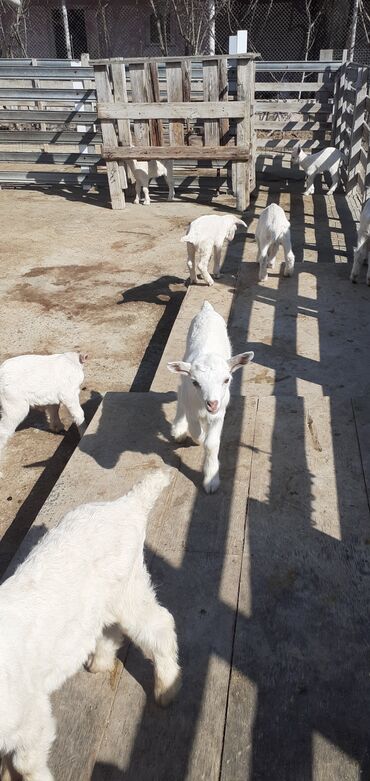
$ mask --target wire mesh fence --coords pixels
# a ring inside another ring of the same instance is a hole
[[[342,50],[348,46],[353,12],[353,2],[348,0],[94,0],[24,0],[20,8],[15,10],[4,0],[0,0],[0,57],[62,58],[79,59],[82,52],[88,52],[91,57],[176,55],[228,52],[229,37],[239,29],[248,30],[248,50],[259,52],[265,60],[285,60],[318,59],[320,49]],[[354,60],[370,64],[370,19],[365,0],[360,0]]]

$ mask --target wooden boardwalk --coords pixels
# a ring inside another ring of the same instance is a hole
[[[277,269],[263,286],[256,283],[256,264],[243,262],[238,279],[224,276],[214,288],[189,288],[149,393],[108,393],[20,549],[17,559],[70,508],[93,499],[114,499],[131,487],[147,470],[163,461],[173,467],[172,483],[150,519],[147,540],[147,558],[161,602],[173,612],[176,621],[184,683],[177,700],[165,712],[154,705],[152,668],[132,645],[123,647],[114,675],[79,673],[53,697],[58,730],[50,762],[56,781],[284,781],[355,781],[370,778],[370,647],[369,636],[370,598],[370,361],[370,292],[363,282],[354,287],[348,281],[348,264],[327,262],[297,264],[295,277],[284,280]],[[172,375],[165,370],[166,360],[180,358],[187,324],[205,297],[228,319],[235,348],[253,347],[256,360],[236,382],[225,424],[221,450],[221,491],[208,497],[201,489],[202,450],[190,443],[176,446],[169,437],[176,402]]]

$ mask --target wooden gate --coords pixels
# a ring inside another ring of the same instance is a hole
[[[103,138],[103,157],[106,161],[112,207],[118,210],[125,205],[124,190],[127,186],[124,162],[129,159],[148,160],[154,159],[201,160],[232,162],[233,174],[233,188],[236,195],[236,206],[241,212],[249,206],[250,192],[255,186],[255,168],[253,110],[256,54],[229,57],[221,56],[178,57],[124,60],[120,58],[93,61],[97,96],[97,110]],[[203,135],[198,137],[201,145],[191,144],[192,132],[196,123],[203,123]],[[234,71],[236,90],[232,98],[229,94],[230,64]],[[158,66],[165,67],[165,80],[158,81]],[[198,77],[196,81],[192,78],[192,68],[196,69]]]

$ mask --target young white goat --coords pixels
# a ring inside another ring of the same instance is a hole
[[[308,155],[302,150],[299,143],[298,146],[293,150],[291,158],[293,163],[298,162],[301,168],[304,170],[307,177],[306,184],[306,189],[303,195],[309,195],[314,193],[314,180],[316,175],[327,171],[331,174],[332,185],[328,191],[328,195],[334,193],[339,183],[339,169],[345,158],[341,151],[333,147],[327,147],[319,152]]]
[[[83,364],[88,356],[68,351],[68,353],[49,355],[24,355],[8,359],[0,367],[0,406],[1,410],[0,427],[0,455],[7,441],[13,434],[18,426],[26,417],[31,407],[45,407],[45,411],[49,421],[51,431],[58,432],[63,431],[63,425],[59,417],[59,408],[60,402],[67,407],[82,436],[85,425],[84,412],[80,405],[79,396],[80,387],[84,379]]]
[[[357,244],[354,255],[354,261],[350,277],[352,282],[356,282],[360,272],[362,264],[366,259],[366,255],[368,261],[367,276],[366,280],[368,285],[370,285],[370,198],[364,205],[361,213],[359,226],[357,236]]]
[[[257,261],[260,265],[259,274],[259,280],[263,281],[267,279],[267,267],[274,268],[275,260],[279,245],[283,246],[285,258],[284,276],[293,276],[295,258],[291,247],[290,224],[283,210],[279,205],[272,203],[261,212],[257,225],[255,237],[258,247],[258,256]]]
[[[202,308],[192,321],[188,333],[184,360],[167,363],[168,370],[183,375],[179,386],[176,416],[172,428],[172,434],[176,441],[180,442],[186,439],[188,432],[196,443],[204,442],[205,450],[204,479],[203,484],[206,493],[214,493],[220,485],[218,454],[225,413],[230,399],[229,387],[233,372],[254,358],[254,352],[246,352],[231,357],[231,347],[225,322],[208,301],[204,301]]]
[[[150,179],[162,176],[165,178],[169,188],[168,200],[173,202],[174,195],[173,160],[168,160],[164,163],[156,160],[148,161],[128,160],[127,164],[135,181],[136,195],[134,202],[136,204],[140,204],[141,187],[144,193],[144,205],[150,205],[149,187]]]
[[[148,515],[162,491],[170,483],[169,470],[155,470],[126,495],[114,501],[93,503],[80,506],[67,514],[57,526],[45,535],[37,546],[0,589],[0,752],[6,756],[5,765],[9,771],[12,765],[27,781],[53,781],[47,765],[48,753],[55,736],[55,730],[49,696],[86,663],[91,672],[108,672],[114,669],[116,652],[126,634],[154,664],[155,696],[158,703],[166,706],[175,695],[180,685],[180,672],[177,657],[177,640],[173,616],[158,603],[143,558],[143,549]]]
[[[234,238],[238,225],[248,227],[242,220],[232,215],[206,215],[197,218],[191,222],[185,235],[180,240],[187,243],[187,255],[188,259],[187,263],[190,274],[190,281],[197,284],[197,267],[206,284],[213,285],[213,280],[208,271],[208,265],[213,252],[214,256],[214,269],[213,273],[215,278],[220,278],[221,254],[222,248],[225,238],[229,243]],[[197,253],[199,257],[197,261]]]

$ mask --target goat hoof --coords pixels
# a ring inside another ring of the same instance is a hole
[[[181,672],[179,672],[175,679],[170,686],[164,688],[158,683],[155,688],[155,699],[158,705],[162,707],[167,707],[174,699],[178,693],[181,687],[182,683]]]
[[[216,492],[218,489],[220,485],[220,480],[218,476],[216,476],[209,481],[205,480],[203,484],[204,489],[207,494],[211,494]]]

